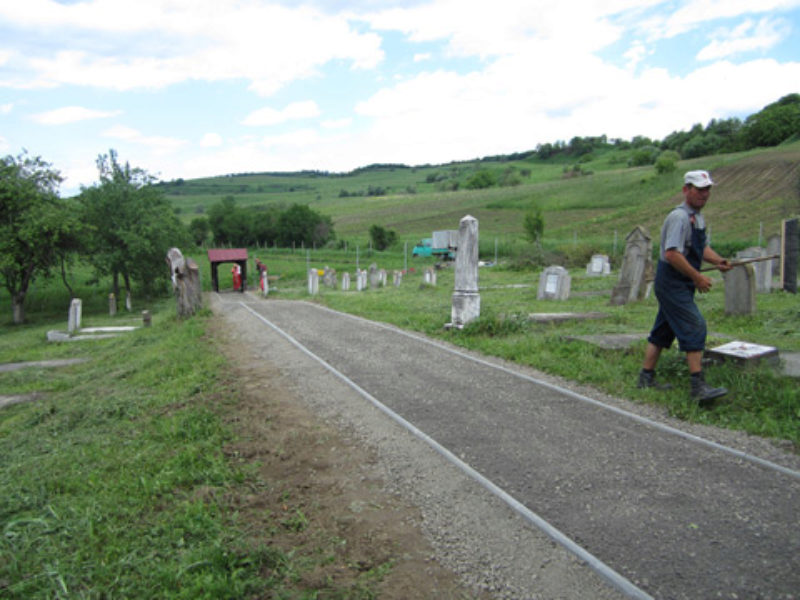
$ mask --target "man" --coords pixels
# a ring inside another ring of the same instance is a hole
[[[662,350],[670,347],[676,336],[681,350],[686,353],[690,380],[691,397],[704,407],[728,392],[725,388],[714,388],[705,382],[702,367],[702,359],[706,337],[706,324],[694,300],[695,290],[705,294],[712,287],[712,280],[699,271],[703,260],[727,272],[732,266],[707,244],[705,224],[701,211],[709,199],[713,182],[708,172],[700,170],[685,173],[683,189],[684,202],[668,214],[661,231],[660,254],[656,273],[654,289],[659,305],[659,310],[649,337],[643,365],[639,374],[638,387],[665,389],[671,386],[656,383],[655,368]]]

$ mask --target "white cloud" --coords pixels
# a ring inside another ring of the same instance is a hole
[[[784,21],[764,18],[756,24],[751,20],[747,20],[732,30],[726,29],[721,29],[712,34],[714,38],[711,43],[698,52],[697,58],[702,61],[715,60],[728,57],[745,52],[762,51],[770,49],[789,35],[789,28]]]
[[[349,117],[339,119],[322,121],[321,126],[327,129],[344,129],[349,127],[353,124],[353,119]]]
[[[222,1],[144,0],[128,7],[122,19],[118,0],[90,0],[75,4],[61,4],[52,0],[28,0],[23,3],[0,3],[0,19],[16,26],[31,37],[46,33],[49,41],[29,57],[18,61],[18,69],[28,70],[27,77],[8,80],[3,84],[29,88],[69,84],[123,90],[156,89],[187,80],[215,81],[244,79],[252,82],[251,89],[266,96],[294,80],[312,76],[326,63],[337,60],[347,61],[356,69],[372,69],[384,58],[377,34],[359,32],[342,16],[330,15],[305,7],[290,8],[261,2]],[[51,54],[47,49],[61,46],[59,51]]]
[[[203,135],[199,145],[204,148],[212,148],[221,146],[223,143],[223,138],[219,134],[215,133],[207,133]]]
[[[113,111],[102,111],[94,110],[78,106],[69,106],[37,114],[32,116],[33,120],[40,124],[47,125],[60,125],[89,120],[108,118],[119,115],[122,111],[117,110]]]
[[[103,136],[109,138],[118,140],[136,145],[145,147],[156,155],[163,155],[170,154],[182,147],[187,145],[186,141],[175,138],[163,136],[146,136],[136,129],[121,125],[116,125],[104,131]]]
[[[0,115],[3,115],[10,114],[14,107],[14,103],[8,103],[0,105]]]
[[[416,53],[413,57],[413,62],[421,62],[431,60],[433,54],[429,53]]]
[[[797,0],[761,0],[757,3],[750,0],[691,0],[686,2],[677,10],[673,12],[664,12],[647,20],[650,30],[651,38],[673,37],[687,32],[719,19],[729,19],[758,14],[766,14],[784,10],[796,9],[800,4]]]
[[[314,118],[320,115],[320,109],[314,101],[309,100],[307,101],[299,101],[291,103],[281,110],[277,110],[270,107],[266,107],[252,112],[242,121],[242,124],[250,126],[268,126],[275,125],[292,120],[296,120]]]

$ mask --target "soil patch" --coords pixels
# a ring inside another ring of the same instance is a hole
[[[219,348],[229,360],[237,401],[226,408],[226,418],[238,438],[225,449],[231,459],[257,466],[259,483],[252,493],[229,498],[250,533],[250,544],[262,543],[314,559],[315,568],[300,574],[299,588],[310,590],[360,590],[370,580],[380,581],[376,589],[380,598],[390,600],[418,598],[486,598],[490,596],[466,588],[454,573],[437,563],[432,546],[422,532],[420,511],[398,496],[388,493],[374,466],[377,460],[370,450],[352,440],[308,410],[281,377],[277,369],[255,358],[251,349],[231,339],[220,320],[208,325]]]

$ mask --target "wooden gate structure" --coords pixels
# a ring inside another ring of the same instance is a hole
[[[242,284],[240,290],[242,293],[246,290],[247,278],[247,269],[248,253],[246,248],[237,248],[235,249],[208,249],[208,256],[211,268],[211,273],[212,287],[215,292],[219,292],[218,273],[218,266],[222,263],[234,263],[239,265],[241,269],[241,278]]]

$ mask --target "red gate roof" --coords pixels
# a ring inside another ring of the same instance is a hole
[[[246,261],[248,258],[247,248],[238,248],[234,249],[208,249],[208,258],[211,263],[220,262]]]

